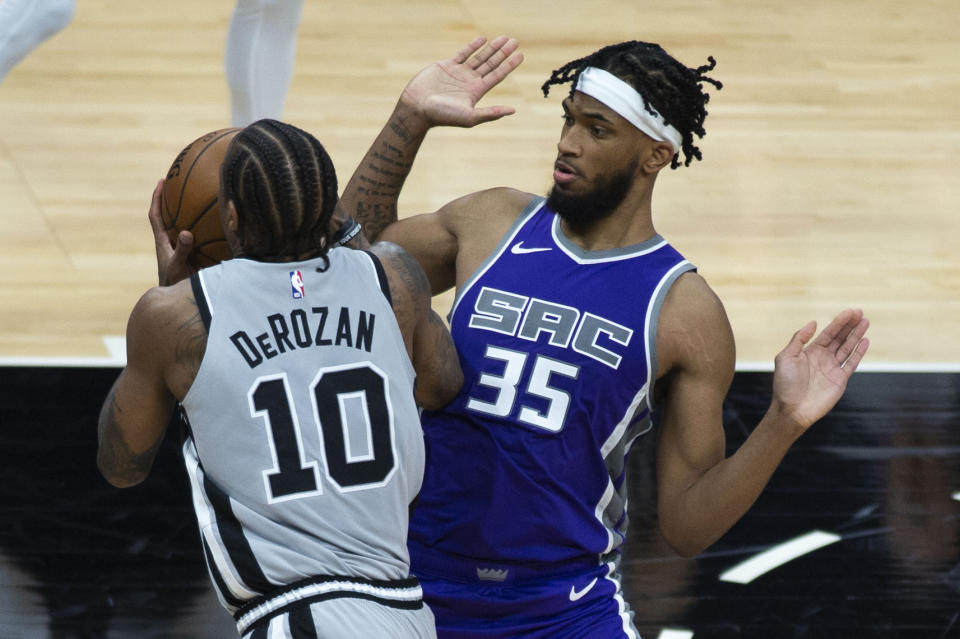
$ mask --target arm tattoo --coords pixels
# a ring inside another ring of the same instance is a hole
[[[368,153],[348,185],[345,195],[349,198],[349,190],[354,193],[354,209],[351,213],[363,227],[368,239],[373,242],[386,227],[398,219],[397,202],[400,192],[411,169],[419,144],[400,117],[393,116],[388,124],[388,128],[399,144],[392,144],[387,140],[380,140]]]
[[[195,299],[189,298],[195,310],[191,317],[179,326],[176,333],[175,360],[177,364],[190,372],[191,383],[195,376],[205,353],[207,331],[201,317]]]
[[[410,138],[410,133],[402,119],[396,118],[391,118],[389,125],[391,130],[398,138],[404,142],[408,142]],[[388,145],[384,145],[389,148],[393,148]]]
[[[431,291],[429,282],[424,272],[414,257],[405,251],[400,251],[392,254],[390,260],[391,265],[404,284],[404,288],[413,295],[430,300],[431,296]]]
[[[148,449],[138,454],[133,452],[126,443],[116,418],[123,412],[116,400],[116,390],[114,386],[110,391],[99,422],[97,464],[103,474],[111,479],[127,484],[133,484],[142,480],[149,472],[157,452],[163,440],[163,436]]]

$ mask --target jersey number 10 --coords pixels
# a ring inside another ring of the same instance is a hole
[[[370,363],[365,364],[321,369],[308,388],[315,423],[322,446],[321,452],[326,477],[341,493],[383,486],[396,468],[393,446],[393,415],[389,402],[386,376]],[[286,373],[260,377],[253,383],[248,394],[251,416],[263,418],[275,466],[263,472],[268,499],[271,503],[323,493],[317,461],[305,459],[301,428],[294,409],[304,398],[291,392]]]

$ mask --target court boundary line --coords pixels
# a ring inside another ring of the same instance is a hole
[[[0,357],[0,368],[40,368],[45,367],[68,368],[123,368],[126,364],[125,337],[121,335],[108,335],[101,338],[108,354],[101,357],[45,356],[32,357],[22,356]],[[960,373],[960,362],[862,362],[856,372],[865,373]],[[737,361],[735,368],[735,373],[773,373],[774,365],[772,360],[768,362],[752,361]]]
[[[114,353],[107,356],[97,357],[46,356],[32,357],[0,357],[0,368],[123,368],[126,364],[125,353]],[[906,373],[929,374],[960,374],[960,363],[906,363],[891,363],[861,364],[856,373]],[[735,373],[772,373],[774,369],[773,363],[744,362],[736,364]]]

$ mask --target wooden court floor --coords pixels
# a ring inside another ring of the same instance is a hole
[[[811,318],[823,322],[844,306],[861,306],[873,322],[867,367],[955,367],[960,361],[960,266],[955,258],[960,208],[960,59],[954,33],[960,24],[960,5],[954,0],[871,0],[747,3],[729,0],[670,2],[496,0],[478,3],[446,0],[395,3],[382,0],[308,0],[299,33],[296,69],[285,118],[313,132],[328,146],[344,183],[411,75],[427,63],[450,55],[476,34],[517,36],[526,55],[526,62],[487,99],[517,107],[513,117],[470,131],[444,130],[431,133],[401,200],[403,215],[432,210],[461,193],[504,184],[540,193],[547,189],[560,121],[560,94],[544,100],[538,87],[553,68],[611,42],[634,38],[658,42],[691,67],[717,57],[715,76],[726,84],[711,100],[702,163],[662,174],[653,197],[658,230],[688,255],[724,300],[737,339],[740,367],[766,367],[794,330]],[[228,124],[227,89],[223,74],[223,48],[232,2],[79,0],[74,23],[22,63],[0,85],[0,358],[116,359],[115,337],[123,334],[128,311],[156,276],[146,215],[150,191],[180,148],[200,134]],[[438,297],[437,308],[448,311],[451,296]]]
[[[456,1],[306,0],[286,119],[315,133],[328,146],[344,184],[410,76],[430,61],[450,55],[476,34],[516,36],[526,54],[526,62],[485,101],[515,105],[516,116],[471,131],[432,131],[400,201],[403,215],[432,210],[462,193],[501,184],[545,192],[560,125],[560,93],[544,100],[538,87],[554,68],[612,42],[634,38],[658,42],[691,67],[714,55],[724,88],[711,99],[703,162],[661,175],[653,198],[656,228],[692,260],[723,299],[737,336],[739,370],[724,411],[729,448],[739,444],[767,406],[771,358],[808,318],[824,322],[843,306],[861,306],[872,320],[871,351],[840,405],[796,445],[757,504],[730,533],[697,560],[678,559],[659,540],[650,509],[650,449],[640,445],[631,460],[631,537],[622,562],[625,587],[644,639],[960,638],[960,263],[955,256],[960,227],[960,47],[956,43],[960,6],[956,0],[745,3],[731,0],[551,2],[527,0]],[[201,639],[232,636],[232,624],[213,597],[204,568],[175,433],[171,432],[149,481],[127,492],[108,487],[94,469],[96,411],[123,358],[122,338],[129,309],[157,276],[146,212],[152,188],[183,144],[229,122],[222,50],[233,2],[78,0],[75,21],[0,82],[0,477],[0,639]],[[747,562],[798,538],[823,546],[738,584]],[[449,293],[435,299],[444,314],[452,301]]]

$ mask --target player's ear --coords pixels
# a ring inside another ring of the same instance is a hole
[[[670,164],[675,154],[674,148],[670,143],[655,141],[652,146],[649,153],[643,161],[643,166],[646,171],[654,174]]]
[[[228,200],[221,210],[221,223],[224,233],[224,237],[233,256],[239,256],[243,254],[242,247],[243,243],[239,234],[239,216],[235,204],[233,200]]]
[[[226,204],[224,212],[224,219],[225,229],[235,234],[238,232],[239,225],[238,214],[233,200],[229,200]]]

